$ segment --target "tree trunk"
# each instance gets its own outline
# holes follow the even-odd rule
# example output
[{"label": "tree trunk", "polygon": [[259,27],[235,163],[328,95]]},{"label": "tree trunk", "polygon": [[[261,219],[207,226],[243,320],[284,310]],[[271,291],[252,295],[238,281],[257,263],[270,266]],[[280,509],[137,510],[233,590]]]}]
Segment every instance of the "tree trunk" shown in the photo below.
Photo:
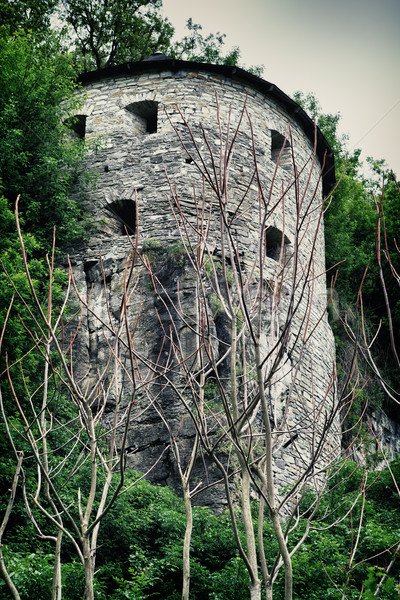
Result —
[{"label": "tree trunk", "polygon": [[279,518],[278,512],[274,509],[272,511],[272,522],[275,534],[276,539],[278,542],[281,555],[284,563],[285,573],[285,594],[284,596],[285,600],[292,600],[293,588],[293,577],[292,562],[282,530],[281,525]]},{"label": "tree trunk", "polygon": [[267,586],[266,584],[265,596],[266,600],[272,600],[273,596],[272,584],[268,584]]},{"label": "tree trunk", "polygon": [[192,508],[188,485],[185,485],[183,491],[186,515],[186,526],[183,549],[183,575],[182,596],[182,600],[189,600],[190,580],[190,547],[193,523]]},{"label": "tree trunk", "polygon": [[84,593],[84,600],[94,600],[94,591],[93,587],[94,571],[94,562],[92,558],[90,544],[90,540],[85,536],[82,541],[83,552],[84,562],[85,584]]},{"label": "tree trunk", "polygon": [[250,485],[250,478],[247,466],[244,462],[243,458],[239,453],[238,457],[242,475],[241,490],[242,516],[246,534],[247,556],[251,570],[249,570],[249,576],[250,580],[249,587],[251,600],[261,600],[261,584],[258,575],[258,566],[256,545],[253,522],[252,518],[250,496],[251,492]]},{"label": "tree trunk", "polygon": [[254,582],[250,582],[249,586],[250,594],[250,600],[261,600],[261,583],[258,579]]},{"label": "tree trunk", "polygon": [[[2,548],[2,539],[14,504],[17,486],[22,465],[23,455],[21,451],[18,455],[16,472],[15,472],[11,489],[11,494],[3,519],[0,525],[0,575],[2,575],[8,587],[12,597],[15,600],[21,600],[19,593],[8,572],[4,559]],[[0,401],[3,417],[4,413],[2,401],[1,390],[0,391]],[[7,423],[5,427],[8,427]]]},{"label": "tree trunk", "polygon": [[52,600],[62,600],[62,591],[61,568],[61,550],[63,534],[62,530],[60,529],[57,535],[55,550],[54,569],[53,575],[52,594]]}]

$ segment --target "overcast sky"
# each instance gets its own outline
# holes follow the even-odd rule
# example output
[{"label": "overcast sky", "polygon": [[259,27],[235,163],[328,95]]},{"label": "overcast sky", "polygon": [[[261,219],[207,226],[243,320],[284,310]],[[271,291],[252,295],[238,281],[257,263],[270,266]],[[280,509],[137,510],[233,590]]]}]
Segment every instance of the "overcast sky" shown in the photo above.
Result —
[{"label": "overcast sky", "polygon": [[400,176],[400,0],[163,0],[164,13],[175,27],[177,38],[183,37],[185,22],[189,17],[203,26],[203,33],[218,32],[225,33],[227,50],[236,45],[241,48],[242,62],[247,66],[264,64],[264,79],[275,84],[290,96],[297,90],[314,93],[322,106],[323,112],[341,113],[341,133],[349,134],[349,149],[362,148],[362,160],[369,156],[385,159],[390,167]]}]

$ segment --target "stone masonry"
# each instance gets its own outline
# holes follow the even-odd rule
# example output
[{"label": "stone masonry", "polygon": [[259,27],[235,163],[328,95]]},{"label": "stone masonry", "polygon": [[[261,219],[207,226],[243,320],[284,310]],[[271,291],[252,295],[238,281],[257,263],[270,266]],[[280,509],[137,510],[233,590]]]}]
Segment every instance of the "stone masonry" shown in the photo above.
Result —
[{"label": "stone masonry", "polygon": [[[220,142],[216,122],[217,102],[222,122],[237,124],[246,101],[247,111],[236,144],[230,170],[231,202],[235,205],[235,189],[239,197],[249,184],[253,167],[249,118],[253,128],[255,150],[260,168],[260,178],[267,183],[274,179],[274,195],[293,178],[292,149],[299,170],[298,181],[305,191],[305,201],[317,208],[334,183],[333,155],[322,135],[303,111],[275,86],[240,69],[170,60],[162,55],[155,55],[148,60],[83,75],[81,79],[83,101],[73,128],[77,136],[98,142],[100,149],[89,156],[87,168],[98,173],[97,186],[86,191],[85,200],[89,216],[96,228],[85,245],[72,251],[71,260],[78,286],[88,293],[91,309],[106,319],[108,307],[112,316],[118,317],[126,259],[133,249],[123,224],[127,226],[132,235],[139,229],[139,249],[152,247],[155,254],[178,240],[177,226],[169,206],[170,182],[176,185],[182,204],[190,211],[193,204],[193,187],[202,193],[197,168],[183,147],[171,122],[186,143],[191,143],[181,115],[191,126],[195,140],[205,150],[200,123],[218,154]],[[335,359],[334,340],[324,311],[327,299],[326,291],[323,230],[321,225],[314,255],[314,287],[312,308],[306,305],[295,315],[299,328],[305,313],[310,310],[310,326],[316,329],[303,357],[292,394],[293,403],[288,426],[299,433],[294,444],[287,434],[276,447],[275,458],[277,481],[283,485],[295,479],[300,460],[307,461],[311,441],[302,433],[321,400],[331,407],[335,401],[334,390],[329,388]],[[169,439],[168,431],[156,411],[149,409],[137,415],[128,439],[128,466],[144,472],[158,458]],[[148,357],[157,356],[161,339],[154,313],[155,300],[143,266],[139,262],[135,272],[144,282],[141,292],[131,297],[129,311],[133,323],[141,305],[141,320],[135,335],[135,345]],[[79,342],[79,367],[82,372],[105,363],[107,352],[100,325],[88,311]],[[274,244],[283,237],[290,248],[296,227],[295,211],[296,193],[294,184],[286,196],[284,215],[273,213],[270,229],[272,235],[267,265],[272,272],[277,266]],[[194,291],[193,278],[187,265],[168,259],[164,267],[164,279],[172,294],[179,282],[189,308]],[[257,246],[256,208],[248,209],[247,216],[238,220],[236,235],[245,260],[250,260]],[[186,439],[189,450],[193,431],[181,405],[171,397],[163,399],[165,414],[174,432],[178,430],[184,451]],[[171,452],[167,450],[149,476],[153,481],[179,488],[179,479]],[[290,382],[290,371],[271,387],[271,412],[277,411],[284,401]],[[311,219],[300,248],[300,260],[305,265],[312,243],[315,223]],[[211,488],[206,499],[198,501],[218,506],[218,491]],[[315,168],[301,170],[301,166],[310,164],[315,146],[317,155]],[[291,134],[279,161],[278,157],[290,124]],[[122,394],[130,395],[130,385],[122,380]],[[297,364],[296,346],[290,364]],[[337,449],[338,441],[333,434],[332,447]],[[114,401],[110,395],[110,415]]]}]

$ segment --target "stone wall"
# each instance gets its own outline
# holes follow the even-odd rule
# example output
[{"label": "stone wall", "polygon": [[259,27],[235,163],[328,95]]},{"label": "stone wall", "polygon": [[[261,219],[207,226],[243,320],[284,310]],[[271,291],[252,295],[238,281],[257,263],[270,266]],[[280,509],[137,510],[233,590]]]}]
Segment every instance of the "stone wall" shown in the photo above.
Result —
[{"label": "stone wall", "polygon": [[[278,263],[275,254],[283,235],[289,249],[293,243],[297,225],[299,192],[309,210],[299,249],[298,264],[307,265],[314,240],[324,184],[333,174],[321,179],[322,151],[318,148],[319,159],[314,158],[312,124],[297,115],[288,98],[265,82],[233,70],[228,74],[208,66],[159,60],[124,70],[107,71],[84,78],[82,93],[84,100],[76,130],[77,135],[100,143],[100,150],[91,154],[86,167],[99,173],[96,188],[87,190],[85,203],[95,229],[86,245],[71,252],[71,259],[78,287],[89,296],[89,306],[79,344],[79,367],[81,374],[99,367],[106,361],[107,349],[100,323],[93,315],[118,317],[126,259],[132,252],[132,246],[122,223],[139,232],[139,249],[152,247],[156,261],[164,251],[164,258],[159,270],[167,288],[174,294],[179,283],[188,311],[193,300],[195,282],[188,262],[176,259],[167,249],[179,238],[175,219],[170,209],[171,185],[176,185],[182,207],[194,216],[194,191],[201,198],[202,184],[195,162],[194,142],[207,154],[203,131],[217,157],[222,144],[217,123],[217,109],[225,129],[229,120],[232,130],[242,118],[230,167],[230,201],[233,211],[248,188],[248,208],[237,222],[235,232],[244,262],[250,263],[257,249],[258,234],[255,196],[259,192],[253,178],[254,152],[257,157],[260,180],[267,191],[274,182],[271,203],[281,195],[282,185],[288,187],[283,209],[271,212],[266,268],[274,274]],[[294,481],[302,462],[306,463],[319,435],[310,426],[319,408],[329,414],[335,400],[334,390],[329,388],[335,359],[334,340],[325,314],[326,294],[323,229],[321,224],[314,251],[312,307],[305,300],[295,315],[292,339],[301,331],[306,317],[313,334],[300,357],[300,345],[294,342],[286,361],[287,367],[271,388],[271,420],[283,408],[289,393],[292,405],[286,425],[291,433],[277,435],[275,454],[277,485]],[[137,412],[128,440],[128,466],[143,471],[158,459],[170,436],[154,407],[146,408],[146,399],[139,394]],[[140,279],[141,292],[132,296],[129,303],[129,317],[133,324],[140,309],[141,319],[133,341],[146,357],[156,359],[162,338],[153,309],[162,310],[153,293],[145,267],[138,261],[134,275]],[[164,413],[174,433],[178,432],[183,453],[191,447],[193,429],[180,402],[167,393],[162,399]],[[153,481],[179,488],[179,479],[171,452],[167,451],[149,476]],[[210,488],[205,503],[216,506],[220,500],[217,490]],[[338,452],[338,425],[336,421],[332,431],[331,450]],[[128,398],[131,390],[128,380],[121,376],[122,393]],[[279,162],[278,158],[285,136],[290,136]],[[294,181],[292,148],[298,172]],[[108,397],[110,415],[115,399]],[[185,120],[190,124],[193,139],[185,125]],[[199,466],[198,479],[205,479]],[[266,334],[263,344],[266,348],[269,342]]]}]

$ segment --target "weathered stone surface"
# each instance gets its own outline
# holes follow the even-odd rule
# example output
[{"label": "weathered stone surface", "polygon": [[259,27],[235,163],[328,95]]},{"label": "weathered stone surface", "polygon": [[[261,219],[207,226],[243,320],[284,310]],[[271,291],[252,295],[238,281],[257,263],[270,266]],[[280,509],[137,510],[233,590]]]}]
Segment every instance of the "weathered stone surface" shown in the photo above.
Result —
[{"label": "weathered stone surface", "polygon": [[[93,314],[106,321],[109,310],[113,319],[119,319],[126,261],[132,252],[132,245],[115,211],[123,202],[131,206],[133,221],[136,201],[140,221],[131,226],[139,228],[139,250],[153,241],[153,260],[157,262],[158,276],[170,294],[176,294],[178,283],[186,314],[193,310],[194,278],[188,263],[168,256],[168,246],[179,237],[176,224],[169,206],[170,182],[176,184],[181,204],[194,215],[193,188],[201,198],[202,186],[196,166],[178,138],[177,131],[193,157],[193,145],[180,113],[188,120],[199,148],[206,149],[200,122],[215,153],[219,153],[220,141],[216,121],[216,96],[222,121],[237,124],[245,104],[251,120],[254,134],[254,149],[259,163],[260,177],[266,185],[273,181],[277,169],[273,199],[279,197],[282,185],[287,185],[294,176],[289,162],[277,167],[272,148],[272,132],[285,136],[289,123],[297,166],[308,165],[313,155],[313,144],[294,115],[282,104],[247,81],[200,69],[163,70],[159,72],[107,75],[95,78],[84,85],[84,104],[79,112],[86,116],[86,139],[95,141],[102,135],[102,149],[91,155],[87,166],[99,173],[96,189],[88,191],[87,209],[97,228],[86,247],[71,253],[77,283],[90,300],[81,341],[79,365],[80,372],[104,366],[108,349],[102,334],[102,324]],[[301,305],[294,318],[294,333],[306,317],[315,331],[294,383],[291,378],[299,357],[295,348],[286,361],[287,369],[271,390],[271,419],[278,421],[291,385],[291,407],[287,425],[297,436],[283,435],[275,449],[277,484],[285,485],[296,477],[297,469],[308,460],[313,442],[310,438],[310,423],[320,402],[325,402],[328,413],[334,402],[334,391],[327,392],[335,358],[334,339],[325,314],[326,295],[323,228],[315,244],[313,306]],[[133,420],[128,439],[128,466],[144,472],[157,462],[149,477],[154,481],[180,489],[180,481],[171,449],[163,452],[172,435],[179,435],[182,456],[190,452],[194,434],[192,425],[182,405],[172,393],[163,393],[153,405],[138,386]],[[129,320],[133,324],[140,311],[140,321],[135,331],[134,346],[150,360],[163,360],[162,337],[157,315],[167,320],[161,299],[154,292],[145,268],[139,260],[132,276],[139,279],[141,291],[133,294],[128,301]],[[249,122],[245,114],[230,168],[231,203],[233,212],[240,196],[249,185],[249,195],[257,193],[257,187],[249,181],[254,170],[252,140]],[[245,265],[250,264],[257,247],[257,208],[250,205],[248,211],[237,220],[235,232]],[[286,195],[285,214],[274,214],[270,231],[284,232],[288,245],[292,242],[296,228],[295,215],[296,194],[294,185]],[[300,185],[304,191],[304,204],[310,203],[317,209],[323,199],[319,169],[315,168],[308,182],[309,170],[299,174]],[[311,218],[302,240],[299,261],[307,265],[316,225]],[[198,464],[193,483],[219,477],[204,456]],[[216,488],[210,488],[205,497],[197,499],[214,507],[221,506],[221,496]],[[189,352],[191,342],[185,323],[176,315],[177,328]],[[120,384],[125,403],[129,400],[132,389],[128,374],[122,374]],[[273,274],[277,264],[273,247],[266,257],[266,269]],[[332,436],[332,448],[337,452],[339,428],[336,422]],[[107,401],[110,418],[115,397],[110,393]],[[146,127],[154,128],[149,119],[157,120],[156,130],[146,133]],[[160,415],[164,416],[170,427],[169,432]],[[264,346],[270,343],[265,333]]]}]

